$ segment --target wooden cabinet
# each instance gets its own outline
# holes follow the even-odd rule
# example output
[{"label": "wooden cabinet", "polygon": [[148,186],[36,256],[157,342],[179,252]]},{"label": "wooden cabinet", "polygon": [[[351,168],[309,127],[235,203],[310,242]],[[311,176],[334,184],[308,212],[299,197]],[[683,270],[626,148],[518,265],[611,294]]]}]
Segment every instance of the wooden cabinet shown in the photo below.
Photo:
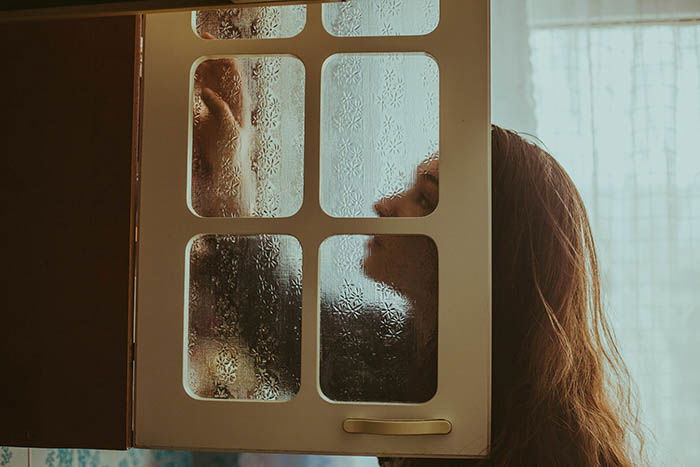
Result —
[{"label": "wooden cabinet", "polygon": [[3,278],[4,301],[1,314],[0,363],[2,370],[0,445],[105,448],[118,449],[130,446],[131,356],[134,252],[135,170],[137,63],[140,21],[136,16],[83,20],[0,24],[3,71],[0,76],[4,93],[1,130],[3,166],[2,196],[4,209]]},{"label": "wooden cabinet", "polygon": [[[196,31],[203,23],[187,11],[146,15],[143,36],[139,18],[0,25],[14,39],[3,43],[12,57],[34,56],[33,62],[4,76],[5,89],[21,88],[9,101],[20,110],[5,112],[12,132],[8,154],[13,179],[4,185],[12,229],[6,282],[9,286],[4,361],[11,384],[5,386],[11,422],[2,427],[0,444],[105,448],[142,447],[475,458],[488,452],[490,392],[490,166],[487,1],[439,0],[425,2],[404,30],[391,23],[402,7],[358,2],[333,11],[317,4],[295,9],[300,28],[280,37],[259,17],[249,27],[255,38],[216,19],[217,32]],[[252,166],[255,206],[246,211],[201,208],[197,176],[211,176],[211,161],[199,153],[201,119],[218,116],[212,95],[229,96],[221,105],[234,114],[240,84],[250,87],[250,122],[229,121],[249,128],[248,164]],[[226,194],[243,191],[235,147],[243,138],[240,131],[216,148],[233,167]],[[420,183],[428,183],[436,193],[432,202],[416,195]],[[395,378],[385,375],[383,358],[406,370]],[[206,72],[229,79],[226,90],[206,77]],[[52,81],[35,80],[47,66],[56,70]],[[80,413],[74,427],[65,428],[68,413]],[[286,314],[284,320],[259,318],[270,311]],[[381,380],[382,392],[361,387]],[[404,207],[409,193],[418,211]],[[213,185],[203,192],[221,194]]]}]

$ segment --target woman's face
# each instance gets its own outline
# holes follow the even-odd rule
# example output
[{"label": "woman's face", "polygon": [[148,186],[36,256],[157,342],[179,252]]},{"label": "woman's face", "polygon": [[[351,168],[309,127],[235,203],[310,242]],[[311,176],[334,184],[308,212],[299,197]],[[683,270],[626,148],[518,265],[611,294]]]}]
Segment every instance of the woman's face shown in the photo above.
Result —
[{"label": "woman's face", "polygon": [[421,163],[417,168],[414,183],[410,188],[395,196],[381,199],[375,203],[374,208],[375,212],[381,217],[422,217],[432,213],[437,206],[438,202],[439,192],[438,188],[439,182],[439,160],[436,156],[428,159]]},{"label": "woman's face", "polygon": [[[426,236],[402,235],[377,235],[369,239],[363,265],[364,272],[369,278],[386,284],[409,296],[422,284],[428,285],[436,275],[436,248],[433,241]],[[380,217],[421,217],[432,213],[437,206],[439,197],[439,174],[438,169],[439,161],[437,157],[431,157],[418,166],[414,183],[405,191],[395,196],[381,199],[374,205],[374,209]]]}]

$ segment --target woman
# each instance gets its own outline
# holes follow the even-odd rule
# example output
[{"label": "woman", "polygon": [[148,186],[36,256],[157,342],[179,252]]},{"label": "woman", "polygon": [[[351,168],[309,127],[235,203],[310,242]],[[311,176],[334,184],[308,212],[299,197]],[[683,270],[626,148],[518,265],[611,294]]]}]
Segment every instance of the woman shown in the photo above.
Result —
[{"label": "woman", "polygon": [[[642,453],[643,440],[632,402],[629,378],[601,305],[599,272],[594,242],[583,201],[564,169],[546,152],[512,132],[492,126],[492,238],[493,244],[492,439],[490,459],[482,462],[461,460],[389,459],[381,461],[386,466],[474,465],[517,466],[631,466],[646,462]],[[386,209],[399,210],[408,199],[398,198],[387,202]]]},{"label": "woman", "polygon": [[[488,461],[414,459],[382,459],[383,465],[613,466],[629,466],[644,462],[640,429],[633,407],[627,372],[602,309],[597,258],[586,211],[577,190],[561,166],[547,153],[514,133],[494,126],[492,130],[493,268],[492,447]],[[245,117],[235,117],[243,106],[233,100],[227,101],[215,82],[211,87],[200,86],[203,103],[211,112],[210,121],[203,123],[198,134],[206,140],[232,141],[235,147],[210,147],[206,153],[216,155],[232,150],[241,156],[235,164],[248,165],[241,140],[246,131]],[[379,201],[375,207],[379,216],[412,216],[432,211],[436,205],[439,176],[436,157],[421,164],[415,184],[403,195]],[[381,239],[370,242],[363,266],[366,275],[405,294],[420,308],[419,288],[391,266],[406,248]],[[246,195],[233,205],[210,195],[211,209],[218,212],[242,213],[249,209]],[[436,323],[417,309],[417,338],[429,341]],[[215,156],[205,158],[213,168],[201,176],[215,177],[226,172]],[[249,172],[244,167],[237,169],[238,187]],[[235,70],[235,61],[224,61],[217,65]],[[433,357],[429,352],[424,357],[427,367]],[[428,245],[418,258],[430,254]]]}]

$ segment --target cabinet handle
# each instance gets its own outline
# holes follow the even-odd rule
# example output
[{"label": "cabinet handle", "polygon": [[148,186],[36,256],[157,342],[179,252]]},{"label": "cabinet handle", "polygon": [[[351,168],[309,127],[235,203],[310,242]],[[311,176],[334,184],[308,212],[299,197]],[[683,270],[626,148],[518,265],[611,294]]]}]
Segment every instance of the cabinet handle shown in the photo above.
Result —
[{"label": "cabinet handle", "polygon": [[404,436],[407,435],[445,435],[450,433],[452,429],[452,424],[447,420],[442,419],[424,420],[394,420],[364,419],[348,418],[343,423],[343,428],[345,432],[355,434],[396,435]]}]

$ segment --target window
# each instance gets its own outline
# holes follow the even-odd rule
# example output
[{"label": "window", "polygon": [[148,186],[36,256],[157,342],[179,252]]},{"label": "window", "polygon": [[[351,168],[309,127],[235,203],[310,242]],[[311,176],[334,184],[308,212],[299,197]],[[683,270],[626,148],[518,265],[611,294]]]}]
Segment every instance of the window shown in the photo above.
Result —
[{"label": "window", "polygon": [[439,21],[440,13],[438,0],[415,0],[411,1],[399,0],[376,2],[372,0],[354,0],[344,4],[327,4],[323,6],[323,25],[330,34],[341,37],[372,36],[391,36],[424,35],[434,31]]},{"label": "window", "polygon": [[682,22],[607,24],[592,26],[585,21],[564,28],[544,25],[530,31],[537,134],[567,170],[581,192],[589,212],[599,254],[606,304],[623,356],[639,390],[642,421],[654,435],[647,450],[652,464],[694,465],[700,462],[700,450],[693,441],[693,427],[698,415],[699,378],[683,357],[699,351],[696,339],[700,242],[700,178],[695,130],[700,124],[700,76],[698,69],[700,26],[697,22]]},{"label": "window", "polygon": [[[197,63],[192,78],[192,125],[190,179],[190,205],[195,214],[205,217],[287,217],[297,213],[303,202],[304,104],[305,71],[301,60],[291,56],[227,56],[205,59]],[[216,108],[204,103],[202,91],[208,89],[221,97],[231,109],[238,109],[228,128],[219,128],[220,119],[210,113]]]},{"label": "window", "polygon": [[[439,123],[439,76],[437,63],[430,56],[423,54],[337,54],[328,58],[323,66],[321,100],[321,205],[325,212],[334,217],[419,217],[431,214],[438,204],[438,186],[423,186],[425,176],[439,177],[438,155]],[[378,211],[375,203],[384,198],[396,198],[402,196],[412,197],[423,209],[410,212]]]},{"label": "window", "polygon": [[[320,251],[320,386],[325,396],[334,401],[397,402],[426,402],[435,395],[437,384],[437,314],[438,284],[437,269],[438,253],[434,242],[427,236],[405,235],[345,235],[329,237],[322,243]],[[419,289],[421,293],[405,293],[409,289]]]},{"label": "window", "polygon": [[186,311],[188,328],[185,373],[185,387],[193,397],[208,399],[247,399],[271,401],[289,400],[298,392],[300,381],[300,360],[302,257],[301,245],[292,237],[281,235],[236,236],[230,235],[204,235],[193,239],[188,246],[189,258]]},{"label": "window", "polygon": [[218,39],[222,40],[239,39],[272,39],[289,38],[297,35],[303,30],[306,22],[306,6],[302,5],[294,6],[279,6],[244,8],[214,9],[198,11],[193,13],[193,24],[196,34],[205,39]]}]

